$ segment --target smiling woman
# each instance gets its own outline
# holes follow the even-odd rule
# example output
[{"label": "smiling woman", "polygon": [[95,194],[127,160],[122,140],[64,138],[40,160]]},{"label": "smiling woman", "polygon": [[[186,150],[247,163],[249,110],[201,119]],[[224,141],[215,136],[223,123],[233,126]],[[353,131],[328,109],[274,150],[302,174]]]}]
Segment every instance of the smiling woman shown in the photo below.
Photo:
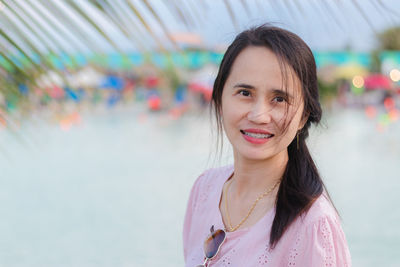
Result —
[{"label": "smiling woman", "polygon": [[[264,159],[269,157],[268,153],[275,156],[278,152],[288,155],[285,149],[294,138],[298,130],[303,127],[305,118],[302,114],[303,110],[303,102],[301,98],[300,82],[296,79],[289,79],[285,90],[281,90],[283,78],[278,59],[275,54],[265,47],[249,46],[239,53],[233,65],[229,76],[225,84],[222,94],[222,107],[223,125],[227,136],[233,146],[235,158],[243,156],[250,159]],[[283,125],[289,121],[285,118],[291,119],[289,125]],[[262,147],[257,145],[266,143]]]},{"label": "smiling woman", "polygon": [[185,263],[189,266],[351,266],[351,260],[346,240],[336,211],[325,188],[305,143],[311,123],[317,124],[321,118],[315,63],[311,50],[297,35],[279,28],[265,25],[242,32],[237,36],[224,55],[214,86],[212,99],[219,132],[223,129],[233,148],[234,165],[205,171],[196,181],[192,189],[185,218],[183,234]]}]

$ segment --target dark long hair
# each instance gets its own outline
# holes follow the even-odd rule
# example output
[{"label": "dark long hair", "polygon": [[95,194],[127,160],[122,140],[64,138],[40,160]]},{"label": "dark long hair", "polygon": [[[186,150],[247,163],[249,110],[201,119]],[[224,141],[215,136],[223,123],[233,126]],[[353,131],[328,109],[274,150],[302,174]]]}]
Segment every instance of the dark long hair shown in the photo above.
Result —
[{"label": "dark long hair", "polygon": [[276,202],[276,214],[272,225],[270,237],[270,247],[273,248],[293,221],[307,211],[313,203],[324,191],[324,185],[308,149],[305,141],[309,134],[308,130],[311,123],[318,124],[321,119],[322,111],[320,106],[316,72],[316,65],[312,52],[305,42],[298,36],[286,30],[265,24],[245,31],[239,34],[228,48],[223,58],[214,84],[212,96],[212,106],[215,113],[218,131],[221,137],[222,131],[221,111],[222,105],[222,94],[223,88],[236,58],[243,49],[250,46],[267,47],[278,57],[283,75],[285,75],[285,68],[290,67],[295,73],[301,84],[301,91],[304,103],[303,118],[307,120],[304,126],[298,133],[298,139],[294,138],[287,149],[289,157],[278,192]]}]

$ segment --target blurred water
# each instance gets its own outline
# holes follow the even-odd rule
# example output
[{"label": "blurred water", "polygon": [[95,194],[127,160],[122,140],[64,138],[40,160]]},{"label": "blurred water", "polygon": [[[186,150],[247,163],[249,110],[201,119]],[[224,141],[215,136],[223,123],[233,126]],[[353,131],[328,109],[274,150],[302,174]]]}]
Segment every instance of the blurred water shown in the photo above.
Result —
[{"label": "blurred water", "polygon": [[[123,108],[109,113],[83,116],[83,124],[66,132],[60,130],[58,126],[40,122],[23,124],[15,133],[0,130],[0,266],[124,266],[183,266],[181,238],[181,232],[186,202],[193,181],[204,169],[215,165],[210,150],[214,151],[207,114],[189,115],[175,121],[162,114],[146,114],[135,108]],[[316,128],[312,133],[309,145],[343,220],[343,226],[348,239],[355,267],[376,266],[400,266],[400,231],[398,225],[400,218],[399,205],[400,173],[400,125],[392,125],[385,133],[377,133],[374,123],[366,119],[362,111],[348,110],[334,110],[325,119],[325,127]],[[228,155],[221,164],[230,160]]]}]

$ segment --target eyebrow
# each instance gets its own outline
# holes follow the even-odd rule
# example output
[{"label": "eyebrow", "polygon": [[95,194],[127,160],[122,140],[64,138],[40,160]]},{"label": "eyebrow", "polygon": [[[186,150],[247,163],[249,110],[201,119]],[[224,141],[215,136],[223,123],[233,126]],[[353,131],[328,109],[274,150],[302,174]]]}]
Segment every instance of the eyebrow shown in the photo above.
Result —
[{"label": "eyebrow", "polygon": [[[233,86],[233,88],[242,88],[255,90],[256,88],[253,86],[248,84],[242,83],[238,83]],[[293,96],[285,91],[284,91],[280,89],[272,89],[272,92],[276,94],[284,95],[291,99],[293,99]]]},{"label": "eyebrow", "polygon": [[248,84],[240,83],[235,85],[234,84],[234,88],[240,88],[253,89],[254,91],[255,87],[253,86]]}]

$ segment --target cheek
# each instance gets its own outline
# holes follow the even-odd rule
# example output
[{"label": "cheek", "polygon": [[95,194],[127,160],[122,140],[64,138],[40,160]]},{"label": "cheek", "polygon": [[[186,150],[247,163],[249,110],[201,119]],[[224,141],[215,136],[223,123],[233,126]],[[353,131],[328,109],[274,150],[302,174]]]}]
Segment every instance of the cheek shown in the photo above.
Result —
[{"label": "cheek", "polygon": [[234,110],[228,107],[224,107],[224,105],[221,110],[221,116],[222,122],[225,128],[231,124],[235,119],[235,115]]},{"label": "cheek", "polygon": [[229,121],[233,116],[234,118],[234,109],[232,108],[233,104],[231,100],[230,102],[230,99],[224,99],[223,97],[221,105],[221,117],[223,121]]},{"label": "cheek", "polygon": [[271,115],[271,120],[274,125],[279,133],[284,133],[288,126],[289,128],[291,123],[292,122],[290,121],[294,119],[294,112],[290,110],[287,112],[286,108],[279,107],[272,109],[269,113],[270,117]]},{"label": "cheek", "polygon": [[270,113],[269,113],[272,119],[277,125],[277,126],[284,127],[286,117],[290,117],[290,115],[288,116],[285,111],[285,110],[277,108],[270,110]]},{"label": "cheek", "polygon": [[273,117],[277,127],[281,133],[281,134],[288,135],[288,136],[295,135],[300,124],[301,112],[297,112],[294,110],[289,110],[289,113],[287,114],[283,112],[279,112],[272,114]]},{"label": "cheek", "polygon": [[224,106],[223,104],[221,111],[222,115],[221,113],[222,124],[225,131],[225,132],[228,136],[236,132],[236,130],[239,126],[241,119],[242,121],[243,115],[238,108],[234,105],[228,105]]}]

